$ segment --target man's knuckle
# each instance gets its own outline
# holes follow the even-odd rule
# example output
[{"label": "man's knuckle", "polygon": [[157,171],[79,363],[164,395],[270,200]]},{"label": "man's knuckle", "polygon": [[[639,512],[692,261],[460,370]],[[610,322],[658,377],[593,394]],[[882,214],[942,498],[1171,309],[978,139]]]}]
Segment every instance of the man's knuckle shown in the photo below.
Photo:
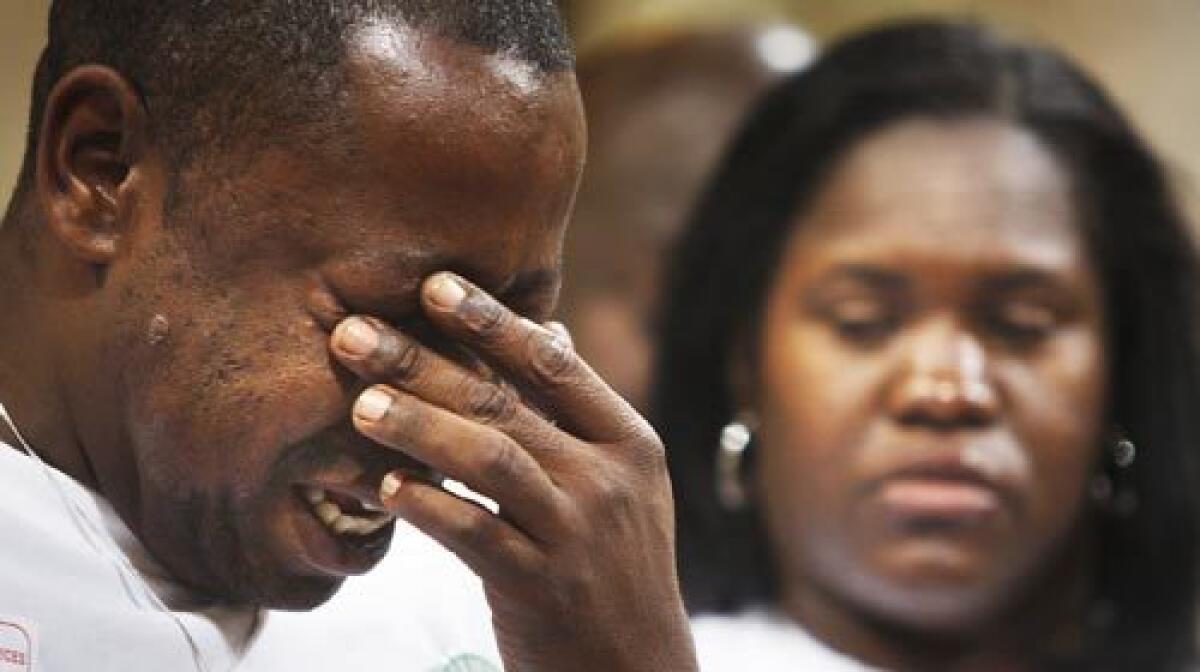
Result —
[{"label": "man's knuckle", "polygon": [[463,321],[469,329],[478,336],[484,339],[494,339],[506,331],[512,316],[501,304],[487,297],[475,294],[465,300],[462,312]]},{"label": "man's knuckle", "polygon": [[546,609],[552,612],[567,615],[578,609],[579,605],[588,603],[592,599],[597,581],[589,566],[575,566],[572,571],[557,577],[553,580],[546,583]]},{"label": "man's knuckle", "polygon": [[623,479],[613,478],[598,478],[595,483],[593,494],[594,505],[602,511],[609,512],[619,512],[633,508],[637,500],[637,496],[630,484]]},{"label": "man's knuckle", "polygon": [[426,423],[422,422],[420,409],[411,404],[405,403],[401,400],[394,399],[388,408],[379,424],[388,437],[412,439],[419,435],[421,427]]},{"label": "man's knuckle", "polygon": [[538,336],[530,340],[532,353],[530,357],[534,371],[544,383],[553,384],[560,383],[571,378],[578,363],[575,353],[564,340],[556,336]]},{"label": "man's knuckle", "polygon": [[609,440],[612,444],[617,445],[637,451],[645,444],[658,444],[661,448],[661,443],[656,432],[649,423],[635,411],[630,410],[626,411],[622,410],[613,421]]},{"label": "man's knuckle", "polygon": [[457,519],[450,533],[459,545],[471,548],[485,547],[498,536],[497,531],[498,521],[489,513],[479,508],[471,508]]},{"label": "man's knuckle", "polygon": [[482,467],[484,479],[493,483],[513,480],[518,474],[520,470],[520,448],[510,439],[505,436],[499,436],[487,442]]},{"label": "man's knuckle", "polygon": [[512,419],[516,411],[516,403],[511,394],[495,384],[474,382],[470,384],[466,394],[467,404],[467,410],[474,418],[489,424],[502,424]]},{"label": "man's knuckle", "polygon": [[553,567],[545,555],[525,552],[521,549],[513,547],[508,555],[512,558],[512,567],[516,575],[524,581],[529,581],[536,585],[543,585],[545,578]]},{"label": "man's knuckle", "polygon": [[665,468],[667,463],[667,454],[665,446],[661,440],[655,435],[643,441],[639,442],[639,448],[644,460],[652,465]]},{"label": "man's knuckle", "polygon": [[389,378],[400,381],[409,381],[417,375],[423,363],[423,357],[421,347],[415,342],[408,339],[393,336],[385,340],[386,345],[384,357],[384,367]]},{"label": "man's knuckle", "polygon": [[621,454],[625,456],[625,463],[630,473],[646,482],[657,482],[667,477],[668,469],[667,450],[661,439],[651,431],[635,433],[634,438],[621,443]]}]

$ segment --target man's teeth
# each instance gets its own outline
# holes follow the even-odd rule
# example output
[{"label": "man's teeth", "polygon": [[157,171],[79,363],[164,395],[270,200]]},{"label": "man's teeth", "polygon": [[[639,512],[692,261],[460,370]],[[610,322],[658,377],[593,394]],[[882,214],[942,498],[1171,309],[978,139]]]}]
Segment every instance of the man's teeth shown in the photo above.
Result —
[{"label": "man's teeth", "polygon": [[343,513],[337,503],[329,499],[326,492],[318,488],[307,488],[304,494],[317,517],[328,527],[339,534],[365,536],[375,533],[394,520],[394,516],[381,510],[376,506],[363,502],[362,507],[372,512],[370,516],[357,516]]},{"label": "man's teeth", "polygon": [[326,500],[326,496],[325,491],[319,488],[312,487],[305,489],[305,497],[311,504],[316,505]]}]

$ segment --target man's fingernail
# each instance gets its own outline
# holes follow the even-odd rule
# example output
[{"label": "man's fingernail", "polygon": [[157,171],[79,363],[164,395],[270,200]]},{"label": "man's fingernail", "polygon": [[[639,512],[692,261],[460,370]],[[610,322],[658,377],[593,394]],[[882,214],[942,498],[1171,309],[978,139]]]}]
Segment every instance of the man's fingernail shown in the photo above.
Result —
[{"label": "man's fingernail", "polygon": [[403,483],[400,477],[395,473],[390,473],[382,479],[380,490],[380,498],[385,504],[397,494],[401,488]]},{"label": "man's fingernail", "polygon": [[429,298],[432,302],[445,309],[456,309],[466,296],[466,290],[460,282],[447,273],[441,273],[431,281],[428,291]]},{"label": "man's fingernail", "polygon": [[375,351],[378,345],[379,336],[375,328],[362,319],[352,318],[343,322],[336,331],[335,342],[340,350],[346,354],[358,358],[365,358]]},{"label": "man's fingernail", "polygon": [[389,409],[392,403],[391,397],[383,391],[376,389],[369,389],[360,396],[355,404],[354,413],[357,418],[369,423],[373,423],[382,419]]}]

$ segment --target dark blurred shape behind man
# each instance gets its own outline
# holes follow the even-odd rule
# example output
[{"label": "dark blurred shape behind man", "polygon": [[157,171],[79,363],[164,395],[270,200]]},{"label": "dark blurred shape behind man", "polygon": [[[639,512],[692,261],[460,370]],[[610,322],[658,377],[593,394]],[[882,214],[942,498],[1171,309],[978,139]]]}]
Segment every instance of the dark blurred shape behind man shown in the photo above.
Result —
[{"label": "dark blurred shape behind man", "polygon": [[589,156],[565,253],[567,274],[561,306],[564,319],[572,331],[577,349],[631,404],[644,409],[651,357],[648,332],[655,310],[659,265],[726,143],[752,102],[776,78],[801,67],[812,57],[813,45],[807,35],[797,27],[783,24],[760,27],[685,30],[663,34],[634,32],[581,58],[578,75],[589,125]]},{"label": "dark blurred shape behind man", "polygon": [[[367,572],[385,555],[398,516],[455,553],[482,581],[505,665],[520,670],[687,670],[694,664],[673,568],[672,514],[661,446],[646,425],[542,322],[554,307],[559,285],[559,254],[586,143],[569,44],[551,0],[110,1],[58,0],[51,9],[50,39],[36,74],[28,153],[0,235],[0,397],[12,422],[0,423],[0,654],[35,670],[227,669],[248,658],[256,669],[329,669],[277,648],[257,651],[266,609],[308,610],[328,600],[347,577]],[[451,643],[438,655],[419,655],[420,631],[408,641],[382,642],[376,667],[407,670],[490,668]],[[436,473],[463,483],[499,504],[498,516],[438,487]],[[402,600],[360,617],[421,621]]]}]

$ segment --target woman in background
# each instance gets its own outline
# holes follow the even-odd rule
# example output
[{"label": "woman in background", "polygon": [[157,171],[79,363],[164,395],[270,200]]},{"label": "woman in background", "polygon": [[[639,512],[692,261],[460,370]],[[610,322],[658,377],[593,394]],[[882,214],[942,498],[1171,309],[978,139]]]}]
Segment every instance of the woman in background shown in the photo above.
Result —
[{"label": "woman in background", "polygon": [[1175,670],[1190,664],[1193,654],[1200,398],[1196,260],[1186,225],[1154,156],[1098,87],[1058,54],[1004,41],[975,25],[923,22],[881,28],[836,45],[808,70],[774,89],[751,117],[698,208],[678,251],[667,286],[654,408],[677,488],[681,577],[696,620],[697,646],[708,669]]}]

